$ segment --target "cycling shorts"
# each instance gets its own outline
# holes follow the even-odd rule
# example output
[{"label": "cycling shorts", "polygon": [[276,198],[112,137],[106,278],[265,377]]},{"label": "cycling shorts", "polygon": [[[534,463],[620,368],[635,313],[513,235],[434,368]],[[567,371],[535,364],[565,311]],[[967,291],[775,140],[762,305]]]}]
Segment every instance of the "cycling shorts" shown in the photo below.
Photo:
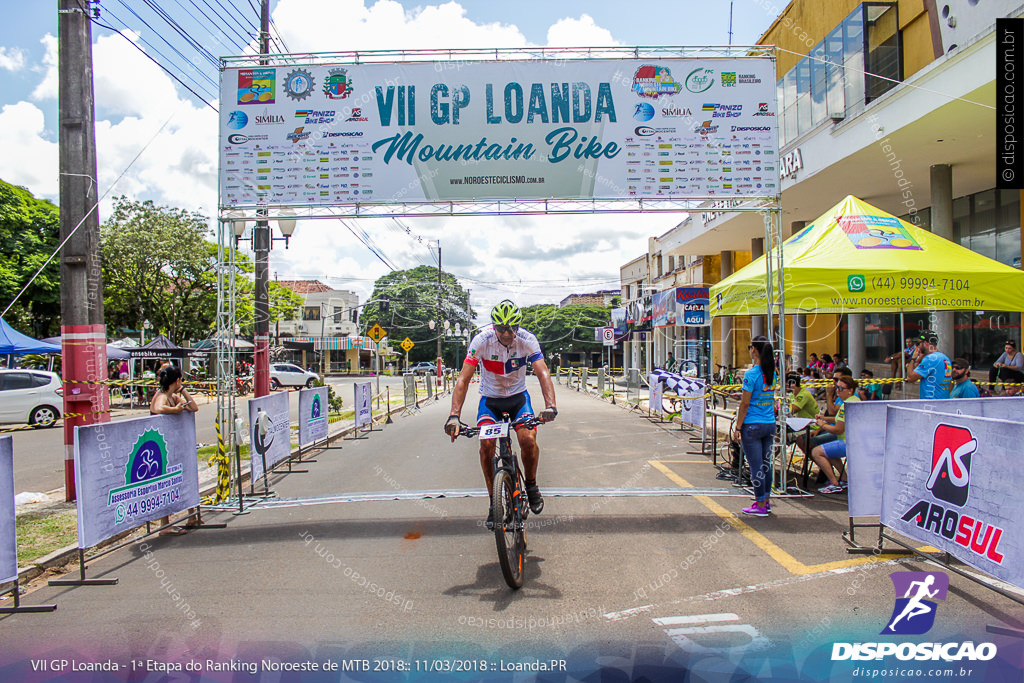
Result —
[{"label": "cycling shorts", "polygon": [[494,423],[498,422],[502,413],[506,413],[511,416],[513,423],[524,417],[534,415],[532,406],[528,392],[524,391],[509,397],[497,398],[482,396],[479,404],[477,421],[478,425]]}]

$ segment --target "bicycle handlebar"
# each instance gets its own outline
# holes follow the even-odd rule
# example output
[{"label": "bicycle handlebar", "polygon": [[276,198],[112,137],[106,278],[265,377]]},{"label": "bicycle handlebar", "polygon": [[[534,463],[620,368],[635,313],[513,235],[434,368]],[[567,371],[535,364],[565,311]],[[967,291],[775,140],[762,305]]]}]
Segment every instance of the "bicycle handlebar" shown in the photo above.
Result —
[{"label": "bicycle handlebar", "polygon": [[[515,422],[510,422],[510,427],[515,428],[532,428],[546,423],[538,417],[530,415]],[[468,425],[460,421],[458,437],[476,437],[479,433],[482,427]]]}]

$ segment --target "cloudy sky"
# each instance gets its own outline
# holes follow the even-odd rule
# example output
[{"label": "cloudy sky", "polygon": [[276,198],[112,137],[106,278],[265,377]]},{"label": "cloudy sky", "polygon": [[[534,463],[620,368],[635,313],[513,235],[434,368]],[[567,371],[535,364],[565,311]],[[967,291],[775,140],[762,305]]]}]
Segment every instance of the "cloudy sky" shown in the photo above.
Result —
[{"label": "cloudy sky", "polygon": [[[291,52],[385,49],[557,46],[679,46],[728,44],[730,5],[733,4],[733,45],[753,45],[786,3],[757,0],[710,2],[702,0],[648,0],[642,4],[608,0],[463,0],[440,3],[386,0],[272,0],[273,36]],[[96,118],[100,191],[108,195],[101,207],[101,221],[109,212],[110,198],[119,194],[214,215],[217,202],[217,69],[140,0],[102,0],[98,21],[123,33],[93,24]],[[592,216],[405,219],[367,219],[348,223],[356,232],[364,232],[398,269],[437,263],[428,245],[440,239],[444,269],[457,275],[473,294],[473,304],[479,311],[508,296],[524,304],[558,301],[569,293],[617,288],[619,265],[645,252],[648,237],[666,232],[681,216],[648,214]],[[22,3],[0,27],[0,178],[56,202],[58,185],[56,2]],[[271,256],[271,274],[281,279],[317,278],[339,289],[352,289],[364,299],[387,267],[337,221],[301,221],[288,249],[276,247]],[[249,0],[162,0],[156,3],[214,57],[241,53],[239,46],[252,45],[258,19]],[[191,94],[142,53],[165,65],[196,92]]]}]

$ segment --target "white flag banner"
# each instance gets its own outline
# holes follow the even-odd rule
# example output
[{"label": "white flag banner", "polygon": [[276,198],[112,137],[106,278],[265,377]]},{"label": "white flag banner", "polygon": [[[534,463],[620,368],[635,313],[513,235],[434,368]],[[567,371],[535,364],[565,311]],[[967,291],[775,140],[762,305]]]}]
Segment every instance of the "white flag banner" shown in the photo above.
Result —
[{"label": "white flag banner", "polygon": [[0,582],[8,582],[17,579],[17,546],[15,520],[15,499],[13,465],[13,439],[10,435],[0,437]]},{"label": "white flag banner", "polygon": [[649,413],[661,416],[663,409],[662,405],[663,399],[663,387],[660,374],[651,373],[648,380],[649,386]]},{"label": "white flag banner", "polygon": [[885,428],[886,408],[892,405],[947,413],[971,415],[1000,419],[1019,420],[1024,413],[1024,397],[1007,398],[881,401],[869,401],[851,402],[846,409],[847,470],[849,481],[849,517],[876,517],[881,514],[882,498],[883,462],[886,433]]},{"label": "white flag banner", "polygon": [[371,423],[372,421],[372,409],[371,404],[372,394],[370,381],[358,382],[354,384],[355,404],[355,425],[357,429]]},{"label": "white flag banner", "polygon": [[882,497],[882,523],[899,533],[949,553],[969,565],[1016,586],[1024,589],[1024,528],[1019,521],[1024,508],[1021,502],[1020,444],[1024,442],[1024,422],[933,412],[891,405],[887,409],[884,478]]},{"label": "white flag banner", "polygon": [[121,532],[198,505],[199,493],[195,414],[187,411],[177,415],[160,415],[74,427],[74,461],[77,486],[77,512],[79,548],[89,548]]},{"label": "white flag banner", "polygon": [[277,392],[263,397],[250,399],[248,403],[249,413],[249,423],[251,470],[251,480],[254,482],[277,463],[290,457],[291,451],[290,409],[288,392]]},{"label": "white flag banner", "polygon": [[299,444],[304,445],[327,438],[328,432],[328,388],[325,386],[308,389],[302,389],[299,393]]}]

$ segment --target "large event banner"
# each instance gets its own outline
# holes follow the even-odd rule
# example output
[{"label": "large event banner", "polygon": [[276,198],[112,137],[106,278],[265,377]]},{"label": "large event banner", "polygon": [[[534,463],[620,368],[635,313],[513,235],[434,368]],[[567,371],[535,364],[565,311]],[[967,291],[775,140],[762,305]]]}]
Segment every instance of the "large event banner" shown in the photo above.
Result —
[{"label": "large event banner", "polygon": [[490,199],[732,197],[771,197],[779,194],[775,61],[767,57],[726,58],[457,61],[233,67],[222,70],[220,104],[220,197],[223,206],[323,205]]},{"label": "large event banner", "polygon": [[13,464],[13,440],[11,436],[0,436],[0,583],[16,580],[18,574],[17,559],[16,516]]},{"label": "large event banner", "polygon": [[328,432],[328,387],[324,386],[299,390],[299,444],[304,445],[327,438]]},{"label": "large event banner", "polygon": [[675,289],[678,325],[689,327],[709,327],[711,323],[709,296],[709,288],[680,287]]},{"label": "large event banner", "polygon": [[76,426],[74,432],[74,463],[77,486],[77,513],[79,548],[89,548],[117,534],[153,520],[199,505],[198,466],[195,415],[187,411],[177,415],[159,415],[85,426]]},{"label": "large event banner", "polygon": [[881,514],[882,500],[883,465],[886,437],[886,408],[891,405],[945,413],[955,413],[1000,419],[1019,420],[1024,411],[1024,397],[969,399],[869,401],[853,402],[847,406],[846,413],[847,468],[849,481],[849,517],[867,516],[876,517]]},{"label": "large event banner", "polygon": [[368,381],[354,383],[355,426],[357,429],[371,423],[372,421],[372,405],[371,407],[372,396],[371,383]]},{"label": "large event banner", "polygon": [[933,412],[889,405],[887,411],[882,523],[897,532],[951,554],[967,564],[1018,587],[1024,588],[1024,526],[1019,523],[1024,509],[1020,493],[1024,479],[1020,466],[1020,444],[1024,442],[1024,422]]},{"label": "large event banner", "polygon": [[251,470],[251,480],[254,482],[277,463],[291,456],[291,439],[289,393],[284,391],[248,400]]}]

